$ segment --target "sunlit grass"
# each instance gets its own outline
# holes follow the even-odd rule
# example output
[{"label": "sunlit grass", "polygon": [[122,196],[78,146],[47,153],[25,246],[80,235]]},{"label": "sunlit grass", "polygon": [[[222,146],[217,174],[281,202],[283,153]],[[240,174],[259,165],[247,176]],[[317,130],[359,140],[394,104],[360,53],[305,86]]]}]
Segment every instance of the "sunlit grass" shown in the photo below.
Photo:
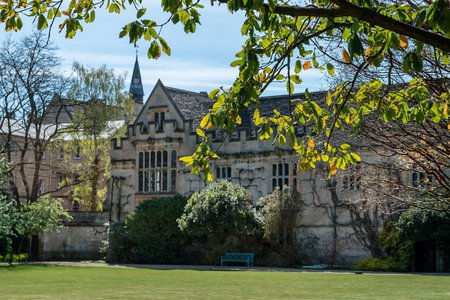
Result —
[{"label": "sunlit grass", "polygon": [[99,299],[124,299],[137,298],[160,299],[352,299],[450,299],[450,277],[440,276],[334,274],[314,273],[237,271],[156,270],[129,268],[37,266],[22,266],[0,267],[0,299],[7,299]]}]

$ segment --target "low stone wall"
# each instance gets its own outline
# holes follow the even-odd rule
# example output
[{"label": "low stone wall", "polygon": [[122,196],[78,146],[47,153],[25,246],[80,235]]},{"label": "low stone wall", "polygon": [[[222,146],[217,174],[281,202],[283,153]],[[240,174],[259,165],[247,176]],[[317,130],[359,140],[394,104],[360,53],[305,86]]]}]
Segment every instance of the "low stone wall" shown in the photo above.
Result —
[{"label": "low stone wall", "polygon": [[60,228],[57,232],[45,233],[41,235],[41,249],[40,258],[44,260],[49,260],[92,259],[97,259],[105,257],[105,243],[108,239],[108,226],[107,222],[109,218],[109,212],[71,212],[73,220],[66,223],[64,227]]}]

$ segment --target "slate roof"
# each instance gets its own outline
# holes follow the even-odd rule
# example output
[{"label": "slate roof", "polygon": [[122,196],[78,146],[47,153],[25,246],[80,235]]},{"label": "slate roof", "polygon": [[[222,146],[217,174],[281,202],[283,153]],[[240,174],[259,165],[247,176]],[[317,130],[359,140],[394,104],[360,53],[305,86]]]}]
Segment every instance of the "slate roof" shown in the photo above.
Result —
[{"label": "slate roof", "polygon": [[194,127],[197,127],[204,115],[206,115],[212,107],[215,102],[207,97],[209,96],[205,93],[198,93],[170,87],[165,87],[166,92],[174,103],[181,114],[184,120],[192,120]]},{"label": "slate roof", "polygon": [[[194,128],[198,127],[200,122],[204,115],[208,113],[214,103],[214,100],[209,99],[207,93],[200,93],[164,86],[166,92],[172,100],[181,114],[185,121],[192,120]],[[283,114],[289,114],[289,95],[277,95],[275,96],[265,96],[260,98],[259,109],[262,116],[269,116],[273,114],[274,109],[276,109]],[[256,108],[256,104],[251,104],[248,110],[241,115],[242,119],[242,123],[239,127],[252,127],[251,119]],[[325,100],[327,91],[322,91],[320,92],[314,92],[310,93],[310,99],[320,102]],[[291,99],[295,102],[296,99],[306,99],[304,92],[291,95]],[[293,103],[291,108],[293,109],[296,103]]]}]

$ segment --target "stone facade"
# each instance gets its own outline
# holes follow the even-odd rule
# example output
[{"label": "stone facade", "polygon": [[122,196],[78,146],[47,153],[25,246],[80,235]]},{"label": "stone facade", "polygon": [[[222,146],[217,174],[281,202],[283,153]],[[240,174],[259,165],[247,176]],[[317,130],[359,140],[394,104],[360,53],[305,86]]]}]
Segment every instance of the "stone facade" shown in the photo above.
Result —
[{"label": "stone facade", "polygon": [[[192,154],[195,150],[198,142],[195,132],[203,115],[211,108],[213,101],[203,93],[197,93],[164,86],[159,80],[150,95],[140,110],[134,123],[129,125],[125,138],[113,141],[110,199],[111,214],[116,221],[122,220],[144,200],[177,194],[188,196],[202,189],[207,184],[201,175],[195,175],[179,161],[180,157]],[[319,170],[297,173],[297,155],[286,147],[273,146],[271,141],[259,141],[256,128],[252,127],[249,117],[254,114],[251,106],[248,112],[242,116],[244,122],[229,136],[224,138],[220,132],[208,132],[213,141],[213,149],[217,149],[220,158],[212,162],[212,169],[216,179],[225,179],[247,188],[253,196],[254,201],[272,192],[275,187],[286,185],[298,191],[302,201],[302,209],[298,224],[298,238],[314,237],[317,250],[311,257],[311,263],[325,262],[332,251],[339,250],[338,263],[349,264],[362,257],[370,255],[355,238],[352,229],[349,225],[350,217],[346,210],[333,204],[333,189],[340,198],[349,194],[359,193],[357,187],[352,191],[344,188],[340,182],[328,180],[328,175]],[[275,106],[280,112],[287,109],[287,96],[261,97],[260,111],[266,115],[272,112]],[[297,136],[305,135],[307,129],[302,126],[296,129]],[[372,159],[373,153],[362,153],[363,159]],[[314,93],[311,97],[321,97],[325,93]],[[295,95],[300,98],[305,95]]]}]

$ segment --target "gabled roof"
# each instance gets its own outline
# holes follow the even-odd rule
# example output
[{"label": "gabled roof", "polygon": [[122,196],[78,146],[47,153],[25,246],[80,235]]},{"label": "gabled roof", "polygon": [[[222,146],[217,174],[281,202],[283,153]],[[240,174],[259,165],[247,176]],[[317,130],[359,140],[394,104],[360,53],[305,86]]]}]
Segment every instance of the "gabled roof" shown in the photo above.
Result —
[{"label": "gabled roof", "polygon": [[193,126],[197,127],[204,115],[208,113],[214,103],[215,102],[207,97],[209,96],[205,93],[198,93],[170,87],[164,87],[165,91],[176,107],[184,120],[193,120]]},{"label": "gabled roof", "polygon": [[[150,99],[154,91],[158,86],[161,87],[173,105],[180,116],[185,121],[192,121],[193,128],[197,128],[203,116],[207,114],[214,104],[214,100],[208,98],[207,93],[201,92],[194,92],[176,88],[164,86],[162,82],[159,79],[149,98]],[[285,115],[289,114],[289,109],[293,109],[295,107],[295,103],[290,106],[289,103],[289,99],[295,100],[302,99],[307,99],[304,93],[292,94],[290,98],[288,95],[280,95],[260,97],[260,103],[257,105],[252,103],[246,111],[242,115],[242,124],[238,127],[252,127],[251,119],[256,108],[258,107],[262,116],[269,116],[273,114],[274,109]],[[310,92],[310,99],[319,102],[324,102],[327,91],[322,91],[318,92]],[[143,112],[141,111],[139,115]]]}]

